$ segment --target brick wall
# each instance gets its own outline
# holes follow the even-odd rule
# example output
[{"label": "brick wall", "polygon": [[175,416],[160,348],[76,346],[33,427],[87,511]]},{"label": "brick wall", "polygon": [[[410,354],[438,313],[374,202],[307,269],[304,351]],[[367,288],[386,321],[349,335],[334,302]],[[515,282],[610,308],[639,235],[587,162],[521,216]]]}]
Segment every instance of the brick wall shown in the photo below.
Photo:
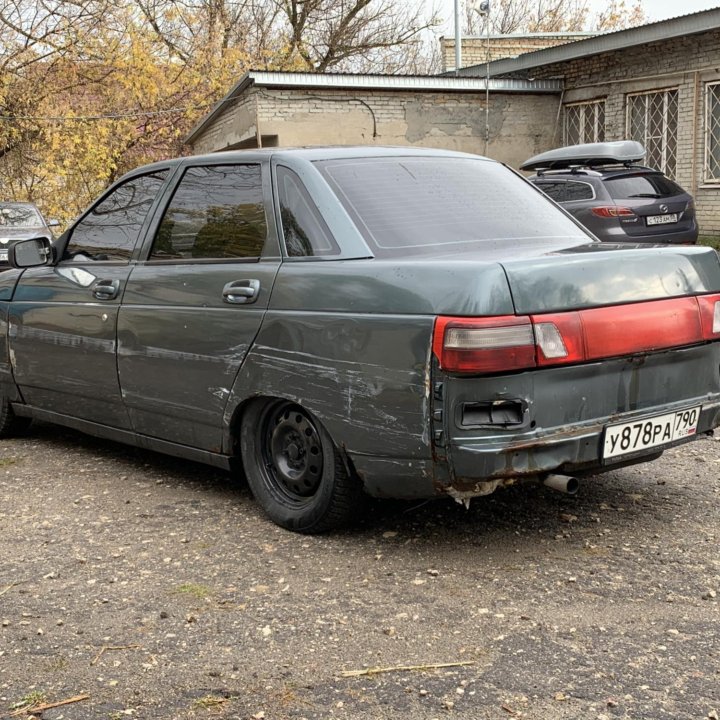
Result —
[{"label": "brick wall", "polygon": [[[257,133],[281,146],[370,144],[387,145],[413,145],[485,153],[485,93],[452,93],[384,91],[344,92],[340,90],[278,89],[254,88],[235,105],[229,107],[195,143],[194,152],[208,152],[227,148],[242,138],[253,136]],[[488,155],[514,166],[553,143],[559,99],[553,95],[525,95],[490,93],[490,138]],[[256,118],[246,110],[251,105],[255,108]]]},{"label": "brick wall", "polygon": [[[506,58],[513,58],[522,54],[572,42],[596,35],[591,33],[539,33],[529,34],[490,35],[489,52],[491,61]],[[488,45],[487,37],[463,37],[461,42],[462,58],[462,67],[467,67],[487,63]],[[442,37],[441,42],[441,52],[444,72],[455,69],[455,37]]]},{"label": "brick wall", "polygon": [[705,145],[705,83],[720,80],[720,30],[711,32],[653,43],[638,47],[533,69],[532,74],[536,79],[563,77],[565,84],[565,103],[605,98],[606,140],[626,139],[628,130],[626,121],[628,94],[678,88],[677,181],[695,195],[701,233],[720,234],[720,185],[704,182]]}]

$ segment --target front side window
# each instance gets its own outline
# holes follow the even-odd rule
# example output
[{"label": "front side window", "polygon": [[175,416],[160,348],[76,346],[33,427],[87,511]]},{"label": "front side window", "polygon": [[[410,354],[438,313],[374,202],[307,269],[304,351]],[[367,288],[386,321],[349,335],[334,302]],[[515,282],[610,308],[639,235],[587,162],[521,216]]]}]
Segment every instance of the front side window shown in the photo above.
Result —
[{"label": "front side window", "polygon": [[678,89],[676,89],[627,96],[627,132],[630,139],[638,141],[644,145],[646,150],[645,162],[648,166],[660,170],[670,177],[675,177],[677,156],[678,112]]},{"label": "front side window", "polygon": [[262,190],[261,166],[256,164],[191,167],[186,170],[171,200],[158,229],[149,260],[255,259],[260,257],[267,234],[267,225]]},{"label": "front side window", "polygon": [[287,255],[291,257],[319,256],[338,255],[339,249],[313,201],[297,175],[286,167],[279,166],[276,173],[283,234]]},{"label": "front side window", "polygon": [[704,176],[705,182],[720,183],[720,83],[709,83],[706,87],[706,98],[705,139],[705,161]]},{"label": "front side window", "polygon": [[117,187],[91,210],[73,229],[63,258],[78,261],[101,261],[128,262],[132,254],[149,211],[164,183],[167,172],[163,170],[154,173],[133,178]]},{"label": "front side window", "polygon": [[564,145],[571,145],[585,143],[603,142],[605,138],[605,100],[568,105],[564,105]]},{"label": "front side window", "polygon": [[533,243],[588,242],[588,236],[549,200],[510,170],[495,162],[461,157],[440,157],[403,156],[322,161],[316,164],[377,256],[390,258],[428,255],[473,253],[489,245],[509,247],[521,240]]}]

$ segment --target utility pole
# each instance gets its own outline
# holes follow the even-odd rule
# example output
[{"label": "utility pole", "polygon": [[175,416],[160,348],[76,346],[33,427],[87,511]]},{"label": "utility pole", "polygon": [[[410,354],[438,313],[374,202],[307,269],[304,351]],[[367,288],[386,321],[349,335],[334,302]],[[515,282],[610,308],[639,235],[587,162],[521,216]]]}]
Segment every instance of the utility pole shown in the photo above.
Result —
[{"label": "utility pole", "polygon": [[462,59],[461,46],[461,35],[462,31],[461,22],[461,0],[454,0],[455,30],[455,76],[460,76],[460,71]]}]

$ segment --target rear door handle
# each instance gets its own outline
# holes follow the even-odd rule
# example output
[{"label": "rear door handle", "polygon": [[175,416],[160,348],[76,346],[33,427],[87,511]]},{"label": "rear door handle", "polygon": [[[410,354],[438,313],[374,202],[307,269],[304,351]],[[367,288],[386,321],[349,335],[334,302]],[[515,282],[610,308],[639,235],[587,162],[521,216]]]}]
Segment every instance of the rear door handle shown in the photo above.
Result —
[{"label": "rear door handle", "polygon": [[96,282],[92,289],[92,293],[95,298],[101,300],[111,300],[117,297],[120,287],[119,280],[100,279]]},{"label": "rear door handle", "polygon": [[255,302],[259,296],[260,286],[260,281],[256,279],[246,279],[233,281],[225,285],[222,292],[224,302],[231,304],[249,304]]}]

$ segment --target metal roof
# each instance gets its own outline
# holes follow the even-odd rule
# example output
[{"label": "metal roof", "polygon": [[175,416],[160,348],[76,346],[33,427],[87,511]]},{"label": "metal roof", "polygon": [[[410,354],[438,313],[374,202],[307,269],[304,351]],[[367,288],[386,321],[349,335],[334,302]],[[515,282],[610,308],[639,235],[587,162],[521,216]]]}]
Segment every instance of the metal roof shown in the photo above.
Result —
[{"label": "metal roof", "polygon": [[[225,107],[252,86],[271,88],[292,88],[312,90],[344,90],[349,91],[372,90],[436,92],[484,92],[486,88],[485,80],[472,77],[442,76],[417,76],[354,74],[334,74],[248,71],[235,85],[192,130],[185,139],[185,143],[191,143],[208,128]],[[554,80],[531,80],[490,78],[489,87],[490,92],[517,93],[559,93],[562,89],[562,81]]]},{"label": "metal roof", "polygon": [[[490,63],[490,77],[528,70],[542,66],[643,45],[650,43],[704,32],[720,28],[720,7],[708,10],[606,34],[599,35],[595,37],[528,53],[512,58],[497,60]],[[486,70],[485,63],[460,69],[460,75],[466,77],[484,77]]]}]

